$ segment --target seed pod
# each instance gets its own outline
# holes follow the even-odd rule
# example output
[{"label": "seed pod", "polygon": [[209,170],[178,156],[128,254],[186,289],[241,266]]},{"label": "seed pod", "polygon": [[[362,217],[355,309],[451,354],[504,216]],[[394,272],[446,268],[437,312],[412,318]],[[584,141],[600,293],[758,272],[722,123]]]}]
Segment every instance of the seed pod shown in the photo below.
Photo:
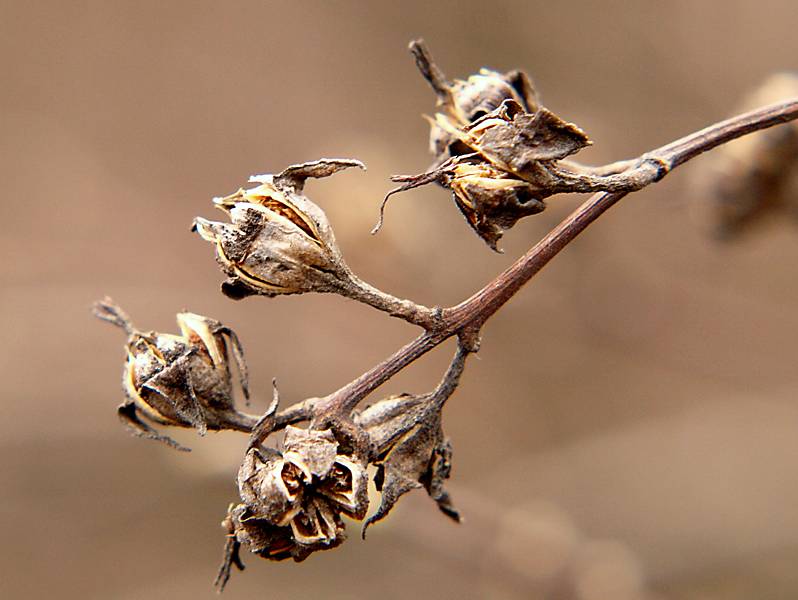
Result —
[{"label": "seed pod", "polygon": [[230,358],[236,363],[244,396],[249,399],[246,367],[240,342],[234,332],[217,321],[200,315],[185,312],[177,314],[177,321],[181,331],[180,335],[140,331],[134,328],[126,314],[107,297],[95,305],[93,314],[122,328],[127,332],[127,359],[123,375],[123,386],[127,400],[117,409],[121,420],[137,435],[161,441],[181,450],[186,450],[171,439],[157,432],[148,422],[171,426],[196,428],[201,435],[208,429],[215,430],[230,429],[249,432],[255,422],[254,417],[238,412],[234,405]]},{"label": "seed pod", "polygon": [[401,496],[414,489],[424,487],[443,513],[459,523],[460,517],[443,485],[451,470],[451,445],[443,433],[441,422],[441,409],[446,397],[434,393],[420,396],[405,394],[384,399],[367,408],[356,416],[356,423],[367,431],[375,444],[377,457],[375,463],[379,468],[374,482],[381,493],[381,503],[376,513],[367,519],[362,532],[364,538],[369,526],[387,515]]},{"label": "seed pod", "polygon": [[231,508],[224,523],[232,540],[226,545],[225,558],[218,581],[226,581],[232,564],[239,564],[237,551],[241,544],[247,545],[253,553],[272,560],[291,558],[299,562],[315,551],[334,548],[346,539],[342,514],[361,520],[365,515],[368,505],[366,462],[351,455],[339,454],[340,448],[331,430],[302,429],[287,426],[283,451],[253,447],[249,449],[238,474],[238,485],[242,503]]},{"label": "seed pod", "polygon": [[[493,166],[489,162],[472,157],[461,157],[450,161],[434,172],[413,176],[393,176],[392,181],[403,182],[402,186],[389,192],[383,202],[383,209],[390,195],[435,181],[452,191],[453,199],[469,225],[494,251],[501,252],[497,245],[506,230],[510,228],[521,218],[541,212],[546,208],[545,202],[538,197],[540,190],[535,186]],[[379,228],[382,221],[382,210],[379,223],[375,230]]]},{"label": "seed pod", "polygon": [[269,296],[309,292],[335,292],[351,279],[351,274],[340,253],[330,225],[323,211],[302,194],[305,180],[310,177],[326,177],[342,169],[355,166],[365,168],[358,160],[322,159],[314,162],[291,166],[279,174],[254,176],[249,180],[260,185],[247,190],[241,189],[232,195],[214,200],[215,205],[230,216],[232,223],[213,222],[200,218],[195,219],[194,228],[202,238],[215,244],[218,263],[230,278],[222,284],[222,292],[235,300],[257,294]]},{"label": "seed pod", "polygon": [[363,465],[344,455],[337,455],[328,475],[319,485],[317,489],[318,493],[340,508],[343,513],[354,519],[360,520],[364,518],[368,507],[368,480],[367,473]]},{"label": "seed pod", "polygon": [[287,427],[283,444],[284,448],[284,456],[302,466],[303,470],[318,480],[322,480],[326,478],[335,461],[338,448],[338,444],[333,433],[329,430],[300,429],[293,427]]},{"label": "seed pod", "polygon": [[[543,194],[549,189],[551,177],[546,170],[546,163],[564,158],[592,144],[586,134],[574,124],[566,122],[543,107],[532,113],[525,112],[524,107],[514,100],[506,100],[496,109],[473,123],[461,128],[450,128],[450,133],[458,138],[464,145],[497,168],[536,185]],[[441,120],[442,127],[450,127],[446,120]]]},{"label": "seed pod", "polygon": [[[291,519],[290,512],[301,504],[307,493],[325,498],[335,504],[340,511],[356,519],[362,519],[368,506],[365,460],[343,453],[331,430],[302,429],[288,426],[285,431],[282,453],[251,448],[239,473],[239,489],[243,500],[249,505],[257,508],[258,515],[276,524],[283,524]],[[282,496],[277,505],[285,507],[284,512],[272,512],[263,505],[264,501],[272,502],[271,496]]]},{"label": "seed pod", "polygon": [[452,83],[446,80],[443,74],[434,62],[426,46],[421,39],[410,43],[410,50],[422,75],[429,83],[437,97],[436,109],[438,112],[435,119],[430,119],[430,151],[436,159],[430,170],[437,168],[453,156],[458,156],[468,152],[451,132],[472,123],[497,108],[506,100],[514,100],[524,107],[527,112],[534,112],[538,105],[535,89],[525,72],[515,70],[503,74],[489,69],[482,68],[478,74],[469,76],[467,80],[456,80]]},{"label": "seed pod", "polygon": [[284,459],[277,451],[266,452],[251,448],[247,453],[239,470],[238,481],[239,493],[243,502],[259,517],[276,526],[286,526],[299,511],[303,486],[311,480],[311,474],[303,469],[304,465]]},{"label": "seed pod", "polygon": [[431,121],[431,150],[435,157],[434,165],[424,174],[391,178],[405,184],[389,193],[384,200],[375,232],[382,226],[385,203],[393,193],[434,182],[452,190],[455,202],[471,227],[494,251],[499,251],[497,244],[503,233],[523,217],[541,212],[545,207],[544,199],[552,194],[569,191],[582,191],[591,186],[601,188],[602,182],[583,177],[563,168],[557,162],[591,144],[586,134],[574,124],[566,122],[539,105],[529,79],[521,71],[502,74],[484,69],[464,82],[448,83],[434,63],[422,42],[413,42],[411,48],[420,70],[438,96],[437,113]]}]

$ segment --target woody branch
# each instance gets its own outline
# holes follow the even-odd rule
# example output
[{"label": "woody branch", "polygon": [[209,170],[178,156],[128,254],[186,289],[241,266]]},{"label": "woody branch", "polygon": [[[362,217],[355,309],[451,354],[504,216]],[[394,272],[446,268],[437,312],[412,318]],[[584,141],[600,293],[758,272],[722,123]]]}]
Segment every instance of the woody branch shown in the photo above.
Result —
[{"label": "woody branch", "polygon": [[[351,382],[324,398],[311,400],[289,407],[277,414],[277,424],[286,424],[303,420],[329,411],[344,412],[350,410],[369,394],[400,371],[452,336],[467,336],[473,340],[485,322],[519,291],[536,274],[593,222],[630,192],[600,192],[593,195],[506,270],[469,298],[455,306],[443,309],[439,326],[427,331],[383,361]],[[644,154],[629,163],[636,164],[626,176],[637,183],[636,189],[641,189],[660,180],[672,170],[704,152],[742,136],[798,118],[798,98],[748,112],[717,123]]]}]

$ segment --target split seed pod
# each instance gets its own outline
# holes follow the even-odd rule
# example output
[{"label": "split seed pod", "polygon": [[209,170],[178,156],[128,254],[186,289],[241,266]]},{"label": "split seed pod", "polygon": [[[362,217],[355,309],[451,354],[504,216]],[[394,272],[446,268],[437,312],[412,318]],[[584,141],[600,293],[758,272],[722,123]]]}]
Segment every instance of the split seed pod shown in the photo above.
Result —
[{"label": "split seed pod", "polygon": [[496,109],[506,100],[514,100],[523,106],[527,112],[534,112],[537,108],[538,102],[534,88],[526,73],[516,70],[504,73],[484,68],[477,74],[469,76],[466,80],[457,80],[449,82],[434,62],[426,46],[422,40],[412,41],[409,48],[423,77],[427,80],[437,97],[436,107],[437,113],[435,119],[430,119],[431,128],[430,137],[430,152],[436,157],[430,171],[440,166],[450,158],[467,152],[458,141],[457,137],[452,135],[451,130],[464,127]]},{"label": "split seed pod", "polygon": [[186,450],[169,437],[159,433],[149,423],[171,426],[196,428],[202,436],[206,430],[232,429],[242,431],[250,431],[256,420],[251,416],[238,412],[234,405],[230,361],[235,361],[244,397],[249,400],[246,366],[241,345],[235,333],[217,321],[200,315],[185,312],[177,314],[177,321],[181,331],[179,335],[154,332],[143,332],[135,329],[127,315],[107,298],[95,304],[94,315],[124,329],[128,335],[126,346],[127,358],[123,374],[123,384],[126,400],[118,409],[119,418],[136,435],[160,441],[178,449]]},{"label": "split seed pod", "polygon": [[450,477],[452,452],[451,446],[442,429],[442,410],[445,403],[455,390],[462,374],[467,356],[477,347],[471,344],[468,349],[460,340],[456,353],[446,373],[437,388],[432,393],[421,395],[402,394],[383,399],[355,415],[355,424],[367,432],[374,449],[375,463],[379,468],[374,482],[381,493],[381,503],[378,509],[366,522],[363,529],[364,538],[368,526],[386,516],[401,496],[414,489],[424,487],[443,513],[459,523],[461,518],[444,486],[444,481]]},{"label": "split seed pod", "polygon": [[540,191],[536,186],[473,156],[453,159],[435,171],[415,176],[398,176],[391,179],[404,184],[386,194],[383,207],[391,195],[435,181],[452,191],[453,199],[469,225],[492,250],[501,252],[497,245],[505,230],[509,229],[521,218],[542,212],[547,206],[539,197]]},{"label": "split seed pod", "polygon": [[452,454],[450,442],[443,433],[441,421],[442,404],[446,398],[435,393],[420,396],[405,394],[389,397],[374,404],[357,415],[356,423],[368,432],[376,449],[378,471],[374,481],[381,494],[381,503],[378,509],[366,522],[363,529],[363,537],[371,524],[384,518],[402,495],[414,489],[424,487],[443,513],[459,523],[461,518],[444,487],[444,482],[450,475]]},{"label": "split seed pod", "polygon": [[215,205],[230,216],[231,223],[214,222],[199,218],[195,219],[194,228],[203,239],[216,245],[217,260],[229,278],[222,285],[223,294],[235,299],[257,294],[269,296],[310,292],[336,292],[351,279],[351,274],[343,259],[326,216],[321,209],[302,194],[305,179],[325,177],[349,167],[366,168],[360,161],[346,159],[322,159],[317,161],[291,166],[279,174],[252,176],[249,181],[260,185],[249,189],[241,189],[232,195],[214,200]]},{"label": "split seed pod", "polygon": [[[521,104],[513,100],[506,100],[496,109],[473,123],[461,128],[451,128],[449,132],[471,151],[501,170],[534,184],[544,196],[551,186],[551,176],[547,168],[549,162],[563,159],[591,144],[587,134],[574,124],[565,121],[547,109],[541,107],[534,113],[527,113]],[[449,127],[448,123],[442,119],[441,126]]]},{"label": "split seed pod", "polygon": [[250,448],[239,471],[238,482],[241,503],[231,507],[223,524],[228,530],[229,539],[219,581],[226,582],[232,564],[239,564],[238,549],[243,543],[254,553],[271,560],[303,560],[314,551],[334,548],[346,539],[342,514],[361,521],[368,508],[368,483],[365,460],[340,453],[339,445],[331,430],[300,429],[289,425],[286,429],[283,451],[258,447]]},{"label": "split seed pod", "polygon": [[405,184],[386,195],[374,233],[382,226],[385,203],[392,194],[434,181],[451,190],[456,204],[474,231],[495,251],[499,251],[497,244],[503,233],[523,217],[541,212],[545,207],[544,198],[593,183],[574,175],[556,163],[591,143],[586,134],[574,124],[566,122],[539,104],[529,79],[519,70],[504,74],[484,69],[466,81],[447,82],[421,42],[414,42],[410,46],[420,70],[438,95],[437,112],[431,123],[431,149],[436,159],[430,171],[414,176],[398,176],[391,179]]}]

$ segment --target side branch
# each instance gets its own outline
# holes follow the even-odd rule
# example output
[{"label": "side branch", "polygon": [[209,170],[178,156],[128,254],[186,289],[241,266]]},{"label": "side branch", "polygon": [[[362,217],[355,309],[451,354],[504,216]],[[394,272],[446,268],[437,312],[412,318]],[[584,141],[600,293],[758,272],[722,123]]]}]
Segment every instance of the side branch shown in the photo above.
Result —
[{"label": "side branch", "polygon": [[428,330],[433,329],[440,325],[440,309],[430,308],[406,299],[397,298],[367,283],[354,275],[352,275],[349,280],[344,283],[339,293],[344,296],[370,306],[386,313]]},{"label": "side branch", "polygon": [[[312,415],[354,406],[369,394],[401,370],[452,336],[477,330],[553,258],[600,216],[630,192],[600,192],[591,197],[500,275],[465,301],[442,311],[438,327],[426,332],[371,369],[327,397],[310,399],[290,407],[276,415],[277,423],[284,424],[304,420]],[[673,169],[704,152],[744,135],[798,118],[798,98],[764,107],[720,122],[642,155],[625,174],[642,176],[638,190],[658,181]]]}]

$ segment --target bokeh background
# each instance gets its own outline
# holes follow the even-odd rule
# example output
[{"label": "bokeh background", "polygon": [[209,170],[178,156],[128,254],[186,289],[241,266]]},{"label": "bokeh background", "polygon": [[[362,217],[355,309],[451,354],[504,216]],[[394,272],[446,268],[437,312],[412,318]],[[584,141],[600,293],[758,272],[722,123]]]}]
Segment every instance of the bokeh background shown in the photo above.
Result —
[{"label": "bokeh background", "polygon": [[[335,296],[231,300],[222,297],[210,247],[188,231],[193,216],[215,217],[209,198],[235,191],[249,176],[324,156],[361,158],[370,169],[309,183],[308,194],[328,212],[347,260],[357,273],[382,289],[431,305],[453,305],[480,287],[571,211],[581,197],[552,198],[547,212],[518,224],[503,240],[505,255],[494,254],[466,227],[445,191],[429,187],[394,198],[381,234],[368,235],[391,173],[418,173],[428,165],[426,114],[434,101],[405,48],[410,39],[423,35],[448,76],[465,76],[481,66],[527,69],[551,109],[584,128],[596,143],[579,157],[594,164],[633,156],[726,116],[743,95],[773,71],[798,68],[795,2],[415,2],[6,2],[0,3],[1,332],[0,507],[0,596],[4,598],[209,598],[224,538],[219,523],[235,493],[234,476],[247,439],[237,434],[180,435],[195,451],[186,455],[128,436],[117,421],[124,336],[89,316],[90,302],[108,293],[145,329],[175,331],[174,313],[184,308],[217,318],[239,331],[249,358],[257,412],[264,408],[275,376],[287,403],[335,390],[416,336],[412,327]],[[482,348],[445,412],[445,427],[456,449],[451,491],[467,521],[457,527],[421,491],[411,494],[361,543],[354,525],[346,545],[300,564],[270,563],[245,554],[246,572],[233,575],[226,598],[548,598],[564,600],[782,599],[798,597],[798,373],[796,366],[798,232],[793,223],[776,220],[727,245],[714,242],[694,177],[710,157],[702,157],[650,189],[625,199],[556,259],[485,328]],[[429,390],[439,378],[452,349],[446,345],[389,382],[379,393]]]}]

